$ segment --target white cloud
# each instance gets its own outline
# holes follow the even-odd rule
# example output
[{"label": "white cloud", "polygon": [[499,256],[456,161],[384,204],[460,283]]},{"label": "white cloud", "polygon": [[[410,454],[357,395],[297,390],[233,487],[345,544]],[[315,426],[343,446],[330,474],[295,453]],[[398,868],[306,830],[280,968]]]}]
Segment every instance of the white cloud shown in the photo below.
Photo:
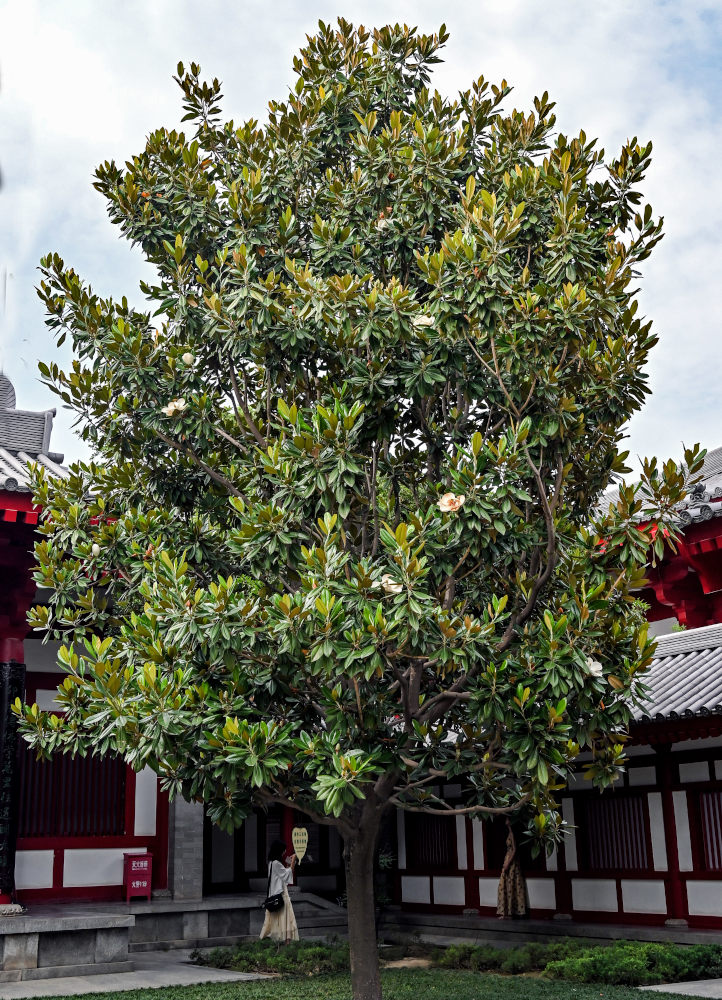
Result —
[{"label": "white cloud", "polygon": [[[721,442],[713,418],[722,352],[719,310],[714,301],[722,262],[719,249],[722,212],[718,178],[721,114],[718,106],[722,13],[718,3],[609,0],[608,4],[581,4],[576,0],[460,0],[444,9],[432,2],[277,2],[208,0],[201,6],[188,0],[127,0],[122,4],[100,4],[95,0],[8,0],[0,6],[0,162],[6,182],[0,196],[0,266],[12,273],[5,315],[0,315],[0,360],[17,385],[21,406],[56,405],[33,377],[37,358],[56,354],[33,289],[40,254],[56,249],[104,294],[134,294],[144,266],[138,256],[119,241],[91,184],[92,170],[105,158],[125,159],[141,148],[146,134],[159,125],[177,125],[181,114],[178,91],[170,78],[179,59],[200,61],[206,73],[224,80],[226,115],[236,120],[263,116],[268,98],[282,96],[292,79],[291,58],[320,18],[329,21],[339,13],[368,26],[398,19],[433,31],[444,17],[452,37],[433,82],[442,92],[453,93],[482,73],[494,82],[504,77],[515,87],[509,105],[527,106],[532,96],[546,89],[558,103],[559,128],[571,134],[583,128],[611,153],[628,137],[653,138],[656,156],[644,192],[657,213],[665,215],[667,236],[645,268],[641,306],[661,338],[650,369],[654,395],[631,425],[631,448],[637,453],[678,454],[680,441],[701,440],[710,447]],[[58,415],[56,446],[74,454],[80,449],[70,436],[68,414]]]}]

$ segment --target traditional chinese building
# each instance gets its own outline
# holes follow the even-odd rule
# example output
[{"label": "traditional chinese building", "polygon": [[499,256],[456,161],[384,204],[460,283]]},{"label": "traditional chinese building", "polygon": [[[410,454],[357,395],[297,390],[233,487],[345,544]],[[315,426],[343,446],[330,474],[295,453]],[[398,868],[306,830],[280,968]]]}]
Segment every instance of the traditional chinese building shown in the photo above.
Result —
[{"label": "traditional chinese building", "polygon": [[[650,692],[645,712],[635,718],[628,747],[629,761],[623,780],[612,790],[599,795],[584,778],[581,766],[562,799],[562,812],[572,831],[550,857],[534,859],[523,851],[532,918],[569,918],[575,921],[722,928],[722,623],[659,637],[656,657],[645,680]],[[399,924],[432,927],[451,929],[479,933],[479,919],[495,915],[497,886],[504,857],[504,825],[459,817],[454,820],[398,813],[398,898],[402,909]],[[444,793],[452,802],[462,789],[449,785]]]}]

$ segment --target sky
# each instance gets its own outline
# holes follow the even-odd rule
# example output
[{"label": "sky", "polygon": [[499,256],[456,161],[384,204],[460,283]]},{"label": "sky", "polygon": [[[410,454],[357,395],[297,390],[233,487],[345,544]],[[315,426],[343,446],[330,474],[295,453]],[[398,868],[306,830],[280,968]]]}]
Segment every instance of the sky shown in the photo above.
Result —
[{"label": "sky", "polygon": [[328,22],[340,15],[369,27],[399,20],[434,32],[444,17],[451,36],[431,84],[450,97],[482,73],[494,83],[506,79],[514,88],[506,106],[527,109],[534,95],[547,91],[557,103],[558,129],[569,135],[583,129],[611,154],[628,138],[653,139],[655,152],[643,195],[665,220],[665,237],[643,269],[639,311],[652,319],[660,340],[649,367],[652,395],[630,424],[628,445],[633,455],[681,456],[681,443],[722,446],[722,433],[711,418],[722,398],[722,311],[717,297],[722,285],[722,0],[605,0],[456,0],[452,3],[349,0],[203,0],[0,0],[0,367],[14,383],[20,409],[59,407],[51,446],[71,460],[86,455],[72,431],[72,416],[37,378],[38,359],[70,363],[69,346],[58,349],[44,323],[43,308],[35,292],[39,257],[54,250],[102,295],[125,296],[142,306],[138,282],[149,274],[139,253],[120,240],[92,183],[93,170],[104,160],[124,161],[143,148],[147,134],[159,126],[178,127],[181,115],[180,91],[171,79],[179,60],[200,62],[205,76],[223,80],[225,118],[264,120],[268,99],[283,98],[293,80],[292,57],[321,19]]}]

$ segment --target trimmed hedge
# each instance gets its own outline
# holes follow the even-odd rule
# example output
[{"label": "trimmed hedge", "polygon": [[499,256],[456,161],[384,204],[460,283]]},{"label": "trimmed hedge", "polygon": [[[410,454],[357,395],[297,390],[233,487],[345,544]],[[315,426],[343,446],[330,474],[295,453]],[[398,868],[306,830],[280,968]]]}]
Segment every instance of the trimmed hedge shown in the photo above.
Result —
[{"label": "trimmed hedge", "polygon": [[619,941],[604,945],[593,945],[586,940],[566,938],[548,943],[535,942],[513,949],[502,949],[491,946],[456,945],[434,952],[434,962],[438,967],[517,974],[538,971],[551,978],[584,983],[599,983],[634,986],[722,977],[722,945],[685,945],[631,941]]},{"label": "trimmed hedge", "polygon": [[310,976],[348,971],[349,967],[349,948],[347,942],[333,942],[328,944],[301,940],[284,945],[266,939],[246,941],[231,947],[216,948],[206,952],[196,950],[190,955],[191,960],[200,965],[245,972],[272,973],[297,976]]}]

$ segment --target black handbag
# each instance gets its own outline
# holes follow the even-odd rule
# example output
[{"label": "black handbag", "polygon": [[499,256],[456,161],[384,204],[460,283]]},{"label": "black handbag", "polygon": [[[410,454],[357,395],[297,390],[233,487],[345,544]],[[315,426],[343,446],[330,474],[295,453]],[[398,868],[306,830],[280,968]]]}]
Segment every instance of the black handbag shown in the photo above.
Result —
[{"label": "black handbag", "polygon": [[284,907],[284,900],[282,892],[269,896],[272,871],[272,863],[269,863],[269,874],[267,888],[267,895],[261,907],[271,914],[279,911]]}]

